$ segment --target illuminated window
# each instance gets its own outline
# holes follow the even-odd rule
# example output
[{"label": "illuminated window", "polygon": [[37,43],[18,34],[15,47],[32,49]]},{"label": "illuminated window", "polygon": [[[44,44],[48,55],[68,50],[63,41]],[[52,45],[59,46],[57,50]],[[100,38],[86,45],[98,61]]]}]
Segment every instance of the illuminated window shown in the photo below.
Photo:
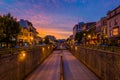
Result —
[{"label": "illuminated window", "polygon": [[115,36],[119,34],[119,28],[117,27],[118,28],[114,28],[113,31],[113,35]]}]

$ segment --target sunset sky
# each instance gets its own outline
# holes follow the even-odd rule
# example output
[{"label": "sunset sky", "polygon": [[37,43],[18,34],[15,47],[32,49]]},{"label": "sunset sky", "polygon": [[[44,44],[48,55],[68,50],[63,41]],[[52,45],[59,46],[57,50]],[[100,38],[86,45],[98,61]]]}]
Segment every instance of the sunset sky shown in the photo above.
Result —
[{"label": "sunset sky", "polygon": [[72,29],[75,24],[81,21],[87,22],[98,21],[100,18],[105,16],[108,10],[112,10],[113,9],[119,5],[120,5],[120,0],[0,0],[0,15],[9,13],[9,12],[19,20],[19,19],[23,19],[28,20],[33,23],[34,27],[37,28],[37,32],[38,31],[40,36],[42,37],[46,35],[47,34],[51,35],[55,35],[57,39],[58,38],[66,38],[70,35],[72,34]]}]

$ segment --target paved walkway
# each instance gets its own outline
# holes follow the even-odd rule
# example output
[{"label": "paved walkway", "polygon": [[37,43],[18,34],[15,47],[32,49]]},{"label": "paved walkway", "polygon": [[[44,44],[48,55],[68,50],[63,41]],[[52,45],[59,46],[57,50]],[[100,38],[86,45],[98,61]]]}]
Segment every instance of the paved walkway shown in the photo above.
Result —
[{"label": "paved walkway", "polygon": [[41,66],[37,68],[39,69],[37,69],[32,73],[34,74],[32,74],[25,80],[60,80],[60,51],[54,51],[53,54],[52,54],[40,65]]},{"label": "paved walkway", "polygon": [[32,73],[34,74],[32,74],[25,80],[60,80],[60,56],[61,54],[59,53],[62,53],[63,57],[63,64],[65,80],[100,80],[90,71],[80,62],[67,50],[63,50],[63,52],[62,52],[59,50],[56,51],[54,51],[53,54],[48,57],[43,63],[44,64],[40,64],[42,65]]},{"label": "paved walkway", "polygon": [[89,69],[85,66],[71,54],[68,50],[64,50],[63,53],[63,58],[64,72],[65,80],[100,80],[89,70],[87,70]]}]

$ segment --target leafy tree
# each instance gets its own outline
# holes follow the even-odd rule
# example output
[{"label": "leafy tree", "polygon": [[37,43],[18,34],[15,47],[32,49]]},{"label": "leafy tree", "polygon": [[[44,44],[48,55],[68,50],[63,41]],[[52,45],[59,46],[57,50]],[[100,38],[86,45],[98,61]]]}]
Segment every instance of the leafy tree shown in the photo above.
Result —
[{"label": "leafy tree", "polygon": [[44,43],[49,44],[50,42],[49,37],[46,36],[44,39],[45,39],[44,42]]},{"label": "leafy tree", "polygon": [[18,35],[20,31],[20,27],[18,22],[17,21],[15,17],[14,19],[13,15],[12,17],[10,13],[7,14],[0,17],[0,29],[1,29],[0,33],[1,37],[2,35],[1,42],[5,42],[8,48],[8,44],[11,43],[12,45],[13,40],[12,40],[14,37],[15,41],[14,41],[16,44],[17,40],[17,35]]},{"label": "leafy tree", "polygon": [[1,21],[2,21],[2,17],[0,15],[0,42],[3,34],[2,24]]},{"label": "leafy tree", "polygon": [[87,32],[83,31],[76,33],[75,38],[76,41],[77,39],[77,42],[81,42],[84,36],[84,38],[85,38],[87,34]]}]

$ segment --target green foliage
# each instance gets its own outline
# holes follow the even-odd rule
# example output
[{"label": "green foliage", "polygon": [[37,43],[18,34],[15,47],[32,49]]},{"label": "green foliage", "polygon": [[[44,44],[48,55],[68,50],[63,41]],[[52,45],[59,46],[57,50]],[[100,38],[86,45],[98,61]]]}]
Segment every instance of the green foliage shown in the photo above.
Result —
[{"label": "green foliage", "polygon": [[49,44],[50,42],[49,38],[47,36],[43,39],[45,39],[44,42],[45,44]]},{"label": "green foliage", "polygon": [[86,37],[87,33],[88,32],[82,31],[77,33],[76,32],[75,39],[77,42],[81,42],[83,37]]},{"label": "green foliage", "polygon": [[3,42],[5,42],[8,46],[8,43],[11,43],[13,38],[16,40],[17,39],[17,35],[18,35],[20,31],[20,27],[18,22],[15,20],[17,19],[10,15],[12,14],[8,13],[8,14],[1,16],[0,17],[0,36],[1,40],[0,41]]}]

